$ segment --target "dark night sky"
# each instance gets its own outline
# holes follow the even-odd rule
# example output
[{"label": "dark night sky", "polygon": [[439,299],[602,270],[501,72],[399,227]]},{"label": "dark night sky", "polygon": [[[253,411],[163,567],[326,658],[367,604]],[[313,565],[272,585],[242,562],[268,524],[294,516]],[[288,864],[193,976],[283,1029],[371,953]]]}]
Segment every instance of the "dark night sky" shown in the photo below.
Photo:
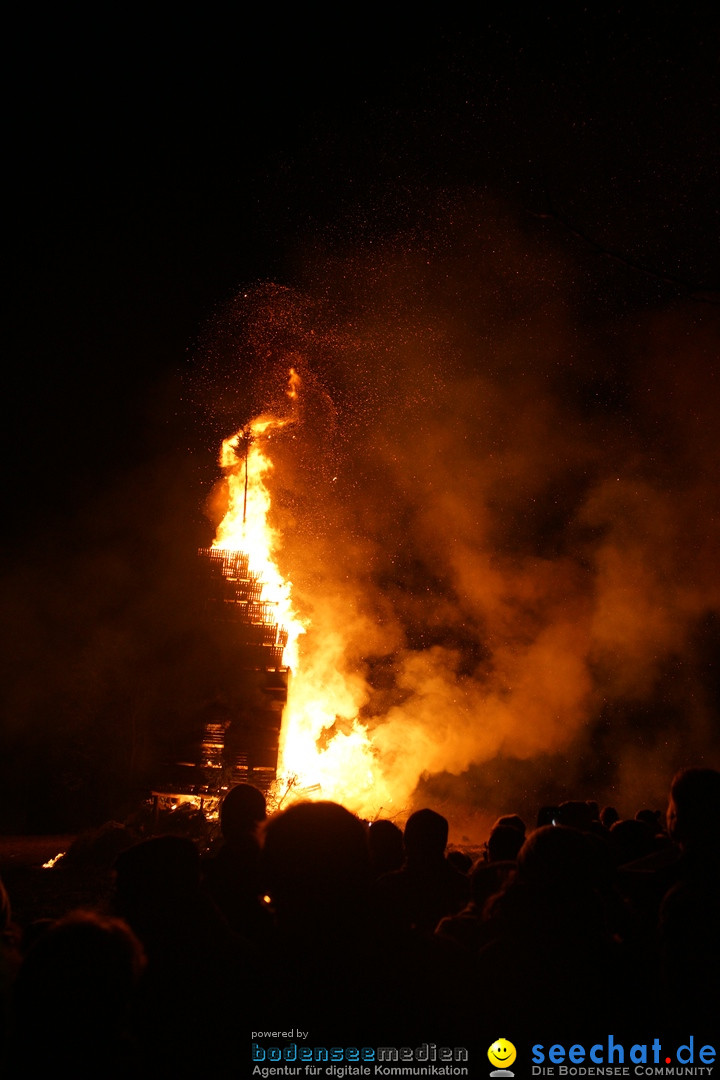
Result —
[{"label": "dark night sky", "polygon": [[604,269],[592,243],[648,270],[621,278],[624,294],[608,298],[619,307],[668,302],[678,295],[717,288],[718,19],[709,5],[662,4],[647,18],[635,7],[530,15],[511,5],[503,14],[475,15],[459,26],[374,18],[358,10],[348,25],[256,16],[252,27],[230,17],[194,11],[149,25],[136,16],[52,14],[17,33],[13,48],[8,170],[12,193],[5,209],[14,245],[10,255],[10,440],[24,463],[9,476],[13,500],[49,456],[66,462],[59,495],[63,500],[95,479],[85,448],[93,440],[99,471],[144,453],[143,409],[157,379],[177,372],[208,314],[241,284],[265,279],[292,283],[296,249],[316,231],[352,229],[375,218],[379,230],[401,217],[417,194],[439,187],[467,186],[499,196],[521,215],[555,214],[554,238]]},{"label": "dark night sky", "polygon": [[[568,6],[562,15],[508,5],[502,13],[463,15],[462,22],[391,19],[358,7],[320,22],[318,15],[259,12],[250,20],[199,7],[154,20],[124,8],[82,14],[62,8],[18,23],[8,49],[11,55],[6,148],[9,331],[5,351],[5,547],[8,579],[32,557],[51,574],[54,545],[77,545],[102,492],[168,455],[183,458],[187,506],[195,513],[212,466],[213,444],[193,414],[187,382],[203,327],[215,309],[246,283],[269,281],[292,286],[306,246],[361,236],[366,245],[406,221],[436,191],[472,191],[501,201],[529,231],[583,266],[586,319],[625,320],[684,301],[710,320],[717,318],[718,261],[718,16],[712,4],[655,4],[650,15],[636,5]],[[119,523],[115,529],[131,546],[136,534]]]}]

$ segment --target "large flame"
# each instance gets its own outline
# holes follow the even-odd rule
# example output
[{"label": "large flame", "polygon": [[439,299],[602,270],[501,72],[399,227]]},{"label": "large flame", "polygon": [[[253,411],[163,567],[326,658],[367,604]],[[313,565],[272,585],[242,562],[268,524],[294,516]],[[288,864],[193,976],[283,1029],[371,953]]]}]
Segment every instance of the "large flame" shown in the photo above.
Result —
[{"label": "large flame", "polygon": [[249,569],[263,581],[263,601],[273,604],[277,621],[288,633],[283,661],[292,670],[281,736],[278,775],[283,797],[299,793],[337,800],[354,810],[370,817],[394,807],[391,789],[373,749],[365,726],[357,718],[366,693],[363,683],[344,672],[341,637],[325,632],[321,637],[306,617],[302,618],[293,605],[291,582],[282,577],[276,561],[281,538],[269,522],[271,499],[266,480],[274,468],[271,452],[272,435],[299,420],[295,408],[302,383],[297,372],[291,367],[286,394],[291,408],[284,418],[263,414],[223,441],[219,460],[226,479],[228,508],[213,542],[214,548],[244,551],[249,557]]},{"label": "large flame", "polygon": [[[290,630],[286,661],[292,672],[281,737],[280,775],[294,790],[336,799],[363,816],[403,816],[418,805],[431,805],[449,817],[452,835],[482,837],[500,813],[536,814],[538,800],[549,803],[575,797],[658,806],[673,770],[717,755],[717,682],[713,676],[719,621],[715,521],[706,509],[716,503],[717,445],[710,436],[715,394],[712,333],[682,311],[622,339],[632,364],[622,396],[603,399],[595,374],[576,381],[573,348],[586,348],[614,387],[615,360],[581,332],[569,331],[552,275],[543,278],[536,260],[486,260],[484,243],[462,245],[435,264],[409,251],[407,267],[392,259],[353,268],[352,296],[336,263],[324,270],[331,317],[285,290],[261,291],[229,314],[227,360],[212,388],[236,376],[237,348],[255,363],[253,382],[238,380],[237,396],[221,407],[240,408],[249,384],[260,402],[275,402],[278,381],[296,356],[305,384],[292,377],[288,399],[226,442],[225,472],[235,494],[215,544],[249,552],[253,569],[287,604],[276,616]],[[493,300],[497,264],[513,287]],[[529,321],[519,329],[514,313],[525,304]],[[437,293],[445,298],[438,312],[423,299]],[[401,284],[396,308],[386,304]],[[257,518],[259,540],[248,535]]]}]

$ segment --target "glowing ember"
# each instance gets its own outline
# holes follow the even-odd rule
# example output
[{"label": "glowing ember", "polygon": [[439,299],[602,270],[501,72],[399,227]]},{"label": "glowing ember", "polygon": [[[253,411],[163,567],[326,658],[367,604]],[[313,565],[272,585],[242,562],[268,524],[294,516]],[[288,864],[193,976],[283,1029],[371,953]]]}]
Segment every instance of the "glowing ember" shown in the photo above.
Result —
[{"label": "glowing ember", "polygon": [[220,459],[227,485],[227,511],[217,531],[212,548],[246,552],[250,569],[263,583],[263,600],[274,606],[274,618],[288,633],[282,662],[292,670],[281,738],[278,776],[279,802],[312,797],[336,799],[358,812],[371,816],[394,803],[388,786],[383,779],[366,729],[357,717],[366,693],[362,682],[342,673],[342,642],[338,635],[320,634],[293,607],[291,582],[284,580],[275,561],[281,538],[268,522],[271,500],[266,481],[273,469],[270,445],[273,434],[298,420],[293,408],[298,399],[301,379],[291,367],[287,393],[291,411],[283,418],[262,415],[223,442]]},{"label": "glowing ember", "polygon": [[64,852],[60,852],[54,857],[50,859],[46,862],[42,864],[42,869],[50,869],[54,868],[61,859],[65,857],[66,853]]},{"label": "glowing ember", "polygon": [[159,795],[158,796],[158,809],[172,814],[180,810],[201,810],[206,820],[211,822],[219,820],[219,811],[220,799],[216,797],[190,795],[186,794],[174,795]]}]

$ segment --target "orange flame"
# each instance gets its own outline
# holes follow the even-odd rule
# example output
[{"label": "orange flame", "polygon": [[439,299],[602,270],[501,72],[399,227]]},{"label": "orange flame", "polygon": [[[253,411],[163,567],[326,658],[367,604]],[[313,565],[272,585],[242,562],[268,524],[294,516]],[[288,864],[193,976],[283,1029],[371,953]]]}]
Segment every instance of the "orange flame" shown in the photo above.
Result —
[{"label": "orange flame", "polygon": [[263,581],[263,599],[276,607],[277,621],[289,633],[284,662],[293,668],[297,661],[297,642],[305,627],[293,609],[290,584],[282,578],[275,560],[279,537],[269,524],[270,495],[264,480],[274,467],[262,439],[293,422],[293,418],[282,419],[262,415],[221,443],[220,464],[225,471],[228,499],[228,509],[219,527],[213,544],[213,548],[242,551],[248,555],[250,568]]},{"label": "orange flame", "polygon": [[[276,560],[280,537],[268,521],[272,501],[266,482],[274,467],[269,446],[273,433],[297,421],[294,411],[284,418],[262,415],[222,442],[220,461],[227,480],[228,509],[217,531],[213,548],[244,551],[249,557],[249,567],[263,581],[263,599],[275,605],[276,619],[289,634],[283,662],[292,670],[281,736],[278,775],[279,785],[292,797],[292,793],[337,800],[359,813],[374,817],[382,806],[386,811],[393,803],[390,787],[384,778],[366,728],[357,718],[367,692],[361,679],[344,673],[342,637],[325,632],[321,639],[308,620],[301,617],[293,606],[291,583],[281,576]],[[298,401],[301,384],[300,375],[291,367],[286,395],[293,407]]]}]

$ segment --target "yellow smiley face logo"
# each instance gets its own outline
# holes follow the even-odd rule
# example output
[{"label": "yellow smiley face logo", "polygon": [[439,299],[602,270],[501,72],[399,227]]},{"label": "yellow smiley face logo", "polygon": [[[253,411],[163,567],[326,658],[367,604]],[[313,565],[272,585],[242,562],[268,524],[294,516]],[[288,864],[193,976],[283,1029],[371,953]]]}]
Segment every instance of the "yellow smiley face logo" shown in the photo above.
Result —
[{"label": "yellow smiley face logo", "polygon": [[497,1039],[490,1047],[488,1051],[488,1057],[491,1064],[499,1068],[505,1068],[511,1066],[516,1058],[516,1050],[513,1044],[505,1039]]}]

